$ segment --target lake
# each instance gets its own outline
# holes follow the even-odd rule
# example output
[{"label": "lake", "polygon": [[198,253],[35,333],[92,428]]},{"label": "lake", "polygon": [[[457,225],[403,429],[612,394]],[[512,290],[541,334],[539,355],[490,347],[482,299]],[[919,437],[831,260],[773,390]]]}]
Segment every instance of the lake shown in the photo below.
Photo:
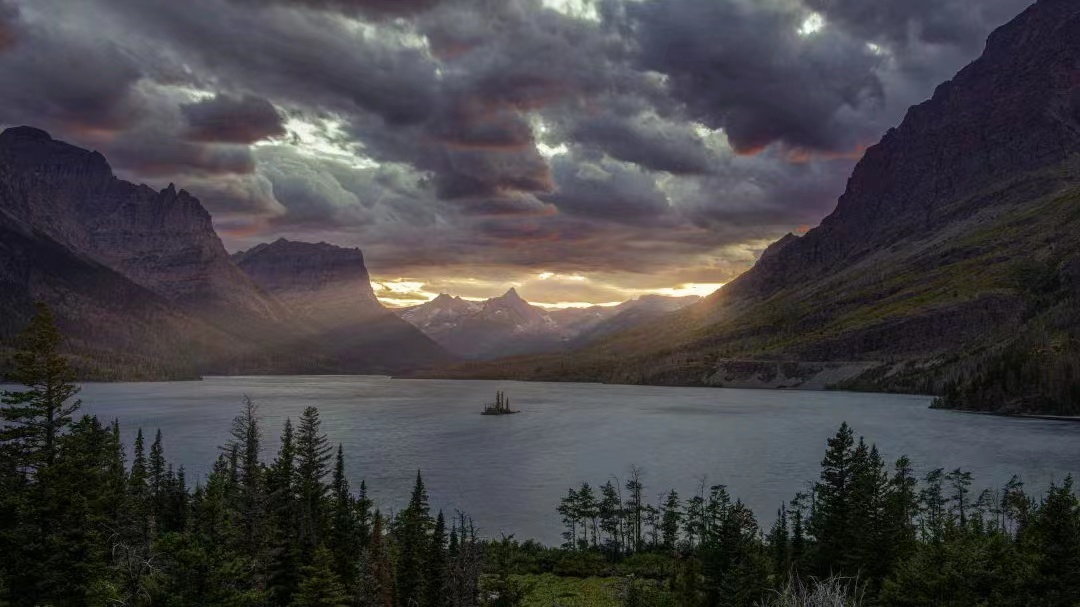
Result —
[{"label": "lake", "polygon": [[[977,488],[1000,486],[1017,473],[1035,490],[1080,470],[1080,423],[1008,418],[929,410],[929,397],[873,394],[445,380],[397,380],[381,377],[213,377],[200,382],[85,384],[82,391],[83,411],[108,420],[118,418],[129,443],[141,426],[149,443],[158,427],[163,431],[166,456],[174,463],[185,466],[192,481],[205,477],[246,393],[258,404],[265,435],[263,458],[270,461],[276,452],[280,428],[286,417],[297,419],[305,406],[318,406],[330,441],[344,444],[348,472],[354,491],[365,478],[371,495],[385,512],[400,508],[410,493],[416,470],[422,468],[434,508],[468,512],[487,536],[508,533],[558,544],[562,524],[554,509],[569,487],[586,480],[596,486],[613,477],[624,478],[632,465],[642,466],[648,495],[653,498],[673,487],[688,498],[704,476],[710,484],[721,483],[755,510],[764,526],[770,524],[779,505],[816,478],[827,438],[846,420],[891,461],[903,453],[911,457],[920,473],[936,467],[971,469]],[[505,390],[520,415],[480,416],[482,405],[493,400],[496,389]]]}]

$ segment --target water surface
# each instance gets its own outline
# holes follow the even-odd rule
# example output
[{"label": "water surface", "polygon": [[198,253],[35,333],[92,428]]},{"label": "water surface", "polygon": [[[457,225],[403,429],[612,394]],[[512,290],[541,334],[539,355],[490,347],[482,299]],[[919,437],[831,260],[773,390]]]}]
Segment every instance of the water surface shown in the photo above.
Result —
[{"label": "water surface", "polygon": [[[434,508],[468,511],[486,534],[512,533],[556,544],[561,530],[555,507],[568,488],[585,479],[596,486],[613,477],[624,478],[632,464],[644,468],[647,491],[653,497],[673,487],[688,497],[704,476],[709,484],[724,483],[768,524],[778,506],[816,477],[826,441],[844,420],[878,446],[889,460],[907,453],[919,470],[960,467],[974,471],[978,487],[1000,486],[1016,473],[1035,489],[1080,471],[1080,423],[1017,419],[930,410],[928,397],[845,393],[444,380],[396,380],[380,377],[333,376],[307,377],[214,377],[200,382],[88,384],[82,388],[83,412],[120,420],[127,441],[141,426],[150,438],[157,427],[163,430],[167,458],[186,467],[192,480],[206,475],[245,394],[257,401],[265,430],[264,458],[270,460],[277,450],[279,429],[287,416],[296,420],[305,406],[318,406],[329,438],[344,445],[349,476],[354,488],[365,478],[371,495],[386,512],[404,505],[418,468],[423,470]],[[479,415],[483,403],[493,400],[496,389],[505,390],[521,414],[495,417]]]}]

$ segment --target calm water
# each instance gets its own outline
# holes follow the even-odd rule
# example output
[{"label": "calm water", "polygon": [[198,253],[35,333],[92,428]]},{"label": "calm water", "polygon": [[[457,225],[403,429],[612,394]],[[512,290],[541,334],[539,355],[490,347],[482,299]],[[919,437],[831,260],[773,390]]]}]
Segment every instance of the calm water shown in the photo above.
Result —
[{"label": "calm water", "polygon": [[[687,497],[705,475],[710,483],[724,483],[768,524],[778,506],[816,477],[826,440],[845,419],[891,458],[907,453],[921,471],[936,467],[963,467],[976,473],[976,486],[1001,486],[1014,472],[1038,489],[1080,470],[1080,423],[1012,419],[928,410],[926,397],[838,393],[501,382],[394,380],[378,377],[229,377],[196,382],[84,385],[84,411],[120,421],[129,441],[140,426],[150,435],[161,427],[168,459],[186,467],[192,480],[207,472],[245,393],[257,401],[264,424],[266,460],[276,452],[280,427],[286,417],[297,418],[305,406],[318,405],[330,440],[344,444],[349,475],[354,488],[365,478],[372,496],[385,511],[403,506],[418,468],[423,470],[434,508],[468,511],[486,534],[510,533],[556,543],[561,529],[555,507],[570,485],[586,480],[595,485],[615,476],[624,478],[631,465],[643,466],[650,496],[673,487]],[[520,415],[497,417],[479,416],[480,404],[492,400],[496,389],[505,389]]]}]

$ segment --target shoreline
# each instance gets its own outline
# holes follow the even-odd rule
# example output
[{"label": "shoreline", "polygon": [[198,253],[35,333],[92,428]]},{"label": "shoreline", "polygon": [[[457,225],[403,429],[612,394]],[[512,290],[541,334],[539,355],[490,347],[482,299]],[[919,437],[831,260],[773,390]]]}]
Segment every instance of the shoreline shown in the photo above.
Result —
[{"label": "shoreline", "polygon": [[[840,390],[827,387],[823,388],[752,386],[679,385],[667,384],[627,384],[596,381],[553,381],[483,378],[456,378],[403,376],[374,373],[304,373],[300,374],[209,374],[197,377],[170,379],[108,380],[75,380],[81,384],[93,384],[193,382],[221,378],[266,377],[382,377],[394,380],[459,381],[512,381],[517,382],[563,384],[568,383],[683,388],[755,390],[797,392],[838,392],[856,394],[899,394],[916,397],[935,398],[935,395],[879,391],[851,390]],[[931,409],[950,412],[1035,420],[1080,423],[1080,416],[1028,413],[1012,413],[966,409],[943,408],[930,405]]]}]

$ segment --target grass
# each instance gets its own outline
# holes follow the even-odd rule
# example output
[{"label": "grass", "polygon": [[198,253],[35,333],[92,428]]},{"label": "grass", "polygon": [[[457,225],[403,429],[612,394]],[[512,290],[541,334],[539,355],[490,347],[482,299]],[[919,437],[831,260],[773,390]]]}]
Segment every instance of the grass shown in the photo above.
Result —
[{"label": "grass", "polygon": [[620,605],[618,598],[619,577],[601,578],[595,577],[583,578],[562,577],[549,573],[538,575],[514,576],[532,588],[522,607],[551,607],[555,605],[562,607],[616,607]]}]

